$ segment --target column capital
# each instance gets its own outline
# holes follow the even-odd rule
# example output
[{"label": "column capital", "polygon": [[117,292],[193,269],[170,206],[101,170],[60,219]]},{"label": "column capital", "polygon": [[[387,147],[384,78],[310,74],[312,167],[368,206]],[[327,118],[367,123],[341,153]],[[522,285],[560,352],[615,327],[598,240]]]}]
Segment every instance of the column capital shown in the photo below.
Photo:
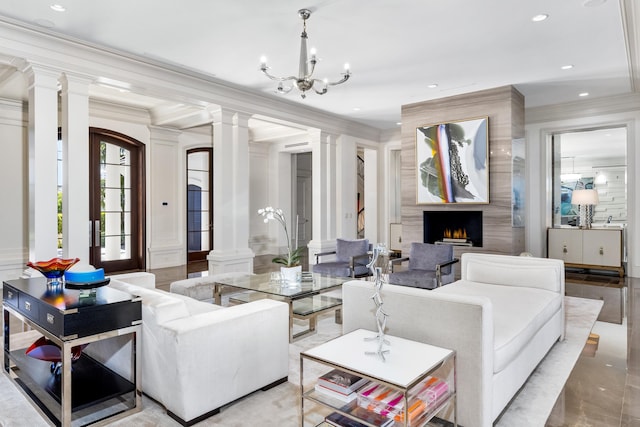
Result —
[{"label": "column capital", "polygon": [[73,93],[79,95],[88,96],[88,89],[89,85],[93,82],[93,79],[89,76],[76,73],[65,72],[61,74],[59,79],[63,93]]},{"label": "column capital", "polygon": [[30,63],[26,63],[25,67],[21,71],[26,75],[28,82],[28,87],[29,89],[36,86],[42,87],[53,88],[57,89],[59,79],[62,74],[60,70],[51,67]]},{"label": "column capital", "polygon": [[233,110],[225,108],[220,108],[216,110],[210,112],[213,120],[213,125],[220,124],[234,125],[234,118],[237,112]]},{"label": "column capital", "polygon": [[317,142],[325,144],[336,144],[336,141],[339,135],[327,132],[321,129],[315,128],[308,128],[308,133],[312,142]]},{"label": "column capital", "polygon": [[245,128],[248,128],[248,121],[252,116],[252,114],[250,114],[242,112],[236,112],[233,117],[233,123],[236,127],[237,126]]},{"label": "column capital", "polygon": [[178,143],[178,138],[182,131],[177,129],[163,127],[151,125],[147,126],[150,132],[151,139],[168,141]]}]

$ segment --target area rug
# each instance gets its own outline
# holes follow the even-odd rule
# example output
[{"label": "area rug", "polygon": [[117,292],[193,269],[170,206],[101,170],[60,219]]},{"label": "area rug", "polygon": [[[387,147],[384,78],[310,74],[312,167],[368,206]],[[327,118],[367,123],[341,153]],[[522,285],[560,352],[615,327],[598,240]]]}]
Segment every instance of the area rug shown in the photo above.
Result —
[{"label": "area rug", "polygon": [[[584,346],[602,305],[602,301],[565,296],[566,312],[566,333],[564,342],[557,342],[495,424],[499,427],[543,427]],[[338,336],[341,332],[340,325],[335,324],[333,316],[325,316],[318,323],[318,333],[290,345],[289,381],[266,392],[256,392],[223,408],[220,413],[198,424],[196,426],[234,427],[265,426],[291,427],[300,425],[299,370],[299,352]],[[8,379],[6,375],[0,375],[0,427],[30,427],[49,426],[27,400],[19,388]],[[143,400],[143,411],[111,424],[115,426],[161,426],[174,427],[180,425],[167,416],[162,407],[145,396]],[[323,417],[323,412],[313,410],[304,414],[309,426]],[[305,367],[305,376],[309,373]],[[316,374],[311,370],[310,375]]]}]

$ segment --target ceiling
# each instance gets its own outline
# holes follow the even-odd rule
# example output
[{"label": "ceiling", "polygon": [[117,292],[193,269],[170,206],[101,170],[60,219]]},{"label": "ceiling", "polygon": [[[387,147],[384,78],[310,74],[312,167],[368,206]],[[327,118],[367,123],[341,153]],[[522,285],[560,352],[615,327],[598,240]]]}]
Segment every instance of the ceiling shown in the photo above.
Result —
[{"label": "ceiling", "polygon": [[[398,125],[402,105],[512,84],[525,95],[526,108],[579,100],[579,93],[589,92],[588,99],[633,92],[638,72],[639,12],[633,0],[311,0],[305,3],[291,0],[244,0],[240,1],[112,0],[103,2],[80,0],[3,0],[0,4],[0,17],[26,23],[44,31],[58,33],[144,58],[194,70],[254,91],[263,92],[328,112],[381,129],[392,129]],[[323,96],[311,93],[303,100],[296,89],[285,95],[274,95],[276,85],[259,72],[261,56],[266,56],[272,73],[281,77],[297,74],[302,22],[297,13],[303,6],[313,12],[307,23],[308,45],[317,48],[319,61],[316,67],[317,78],[339,79],[346,61],[351,65],[352,77],[348,82],[332,88]],[[91,88],[91,96],[149,108],[169,107],[167,101],[133,93],[123,93],[96,85]],[[25,87],[6,66],[0,66],[0,97],[13,97]],[[549,19],[533,23],[532,16],[547,13]],[[57,13],[49,7],[54,1],[67,9]],[[560,69],[565,65],[574,65],[571,69]]]}]

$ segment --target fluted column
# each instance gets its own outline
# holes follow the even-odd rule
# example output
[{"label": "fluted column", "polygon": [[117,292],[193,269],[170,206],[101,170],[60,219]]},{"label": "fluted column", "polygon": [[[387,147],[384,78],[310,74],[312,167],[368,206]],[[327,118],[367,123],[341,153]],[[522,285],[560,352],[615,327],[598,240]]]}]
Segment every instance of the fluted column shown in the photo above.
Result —
[{"label": "fluted column", "polygon": [[28,65],[25,70],[28,80],[29,105],[28,109],[29,125],[29,209],[29,257],[31,261],[47,260],[57,255],[57,146],[58,124],[58,92],[57,88],[59,73],[55,70],[40,66]]},{"label": "fluted column", "polygon": [[312,180],[313,184],[312,199],[313,208],[312,225],[312,239],[309,243],[309,263],[315,263],[315,254],[324,251],[335,248],[336,228],[338,211],[337,207],[336,186],[336,137],[316,129],[310,129],[309,133],[312,149]]},{"label": "fluted column", "polygon": [[249,227],[249,176],[248,115],[223,108],[213,113],[214,178],[214,248],[208,256],[210,274],[232,271],[253,272],[253,259],[255,255],[248,245]]},{"label": "fluted column", "polygon": [[89,241],[90,237],[89,222],[89,141],[88,137],[89,121],[89,100],[88,89],[91,79],[87,77],[65,73],[61,79],[62,90],[61,95],[62,158],[63,164],[63,252],[64,258],[77,257],[87,263],[89,259]]},{"label": "fluted column", "polygon": [[338,208],[337,222],[337,236],[354,240],[357,236],[357,214],[358,168],[357,156],[358,154],[355,140],[352,136],[342,135],[337,139],[337,165],[336,172],[338,181],[340,185],[336,187]]}]

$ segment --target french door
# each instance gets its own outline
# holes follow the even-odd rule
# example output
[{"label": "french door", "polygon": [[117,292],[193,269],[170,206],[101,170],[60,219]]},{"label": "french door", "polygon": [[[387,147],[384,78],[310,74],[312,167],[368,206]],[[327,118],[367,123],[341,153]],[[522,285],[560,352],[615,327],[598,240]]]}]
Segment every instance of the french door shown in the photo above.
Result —
[{"label": "french door", "polygon": [[90,263],[97,268],[104,268],[105,272],[112,272],[145,269],[145,259],[144,255],[145,239],[144,202],[145,198],[144,145],[134,139],[122,134],[104,129],[90,128],[90,209],[91,231]]},{"label": "french door", "polygon": [[199,148],[187,151],[187,163],[186,167],[187,175],[187,262],[204,261],[213,247],[213,173],[212,169],[213,159],[213,148]]}]

